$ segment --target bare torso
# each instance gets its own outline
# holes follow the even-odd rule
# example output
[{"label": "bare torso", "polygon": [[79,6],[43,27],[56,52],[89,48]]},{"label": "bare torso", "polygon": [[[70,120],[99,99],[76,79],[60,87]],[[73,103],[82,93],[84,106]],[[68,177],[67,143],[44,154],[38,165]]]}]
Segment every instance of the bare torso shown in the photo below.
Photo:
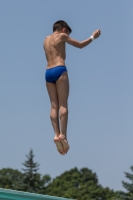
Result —
[{"label": "bare torso", "polygon": [[53,34],[46,37],[44,41],[44,49],[47,61],[47,68],[52,68],[56,66],[61,66],[63,65],[64,67],[65,63],[66,54],[65,51],[65,42],[61,40],[61,33],[54,32]]}]

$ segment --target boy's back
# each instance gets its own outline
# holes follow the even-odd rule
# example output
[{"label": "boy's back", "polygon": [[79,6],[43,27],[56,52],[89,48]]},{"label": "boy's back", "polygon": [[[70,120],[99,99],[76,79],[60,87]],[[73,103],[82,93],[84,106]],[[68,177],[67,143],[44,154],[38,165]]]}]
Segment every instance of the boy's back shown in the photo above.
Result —
[{"label": "boy's back", "polygon": [[44,41],[44,47],[46,58],[48,63],[47,64],[47,68],[51,68],[57,66],[65,65],[65,61],[64,61],[66,57],[65,48],[65,43],[66,42],[62,41],[61,37],[61,33],[57,33],[55,32],[51,35],[47,36],[45,40]]}]

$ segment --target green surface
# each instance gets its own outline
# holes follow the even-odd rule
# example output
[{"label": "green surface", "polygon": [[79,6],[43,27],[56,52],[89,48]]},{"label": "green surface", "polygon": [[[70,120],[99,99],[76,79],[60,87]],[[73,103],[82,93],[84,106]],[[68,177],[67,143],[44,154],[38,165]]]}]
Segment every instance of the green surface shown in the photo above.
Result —
[{"label": "green surface", "polygon": [[67,200],[66,198],[58,197],[50,196],[46,195],[34,194],[35,193],[22,192],[13,190],[3,189],[0,188],[0,200]]}]

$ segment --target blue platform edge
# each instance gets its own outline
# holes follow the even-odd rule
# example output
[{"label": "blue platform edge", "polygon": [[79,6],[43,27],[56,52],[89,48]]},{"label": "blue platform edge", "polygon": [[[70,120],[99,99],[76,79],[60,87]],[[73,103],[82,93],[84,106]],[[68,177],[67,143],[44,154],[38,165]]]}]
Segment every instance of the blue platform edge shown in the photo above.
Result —
[{"label": "blue platform edge", "polygon": [[23,192],[14,190],[4,189],[0,188],[0,200],[68,200],[67,198],[59,197],[44,195],[32,193],[27,192]]}]

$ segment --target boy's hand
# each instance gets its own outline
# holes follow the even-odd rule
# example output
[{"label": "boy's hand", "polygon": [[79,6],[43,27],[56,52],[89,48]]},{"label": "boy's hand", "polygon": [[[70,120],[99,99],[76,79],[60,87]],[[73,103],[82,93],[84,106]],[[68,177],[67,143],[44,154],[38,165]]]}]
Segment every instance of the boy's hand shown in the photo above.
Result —
[{"label": "boy's hand", "polygon": [[100,36],[101,32],[99,28],[98,30],[94,31],[92,35],[96,40],[99,36]]}]

